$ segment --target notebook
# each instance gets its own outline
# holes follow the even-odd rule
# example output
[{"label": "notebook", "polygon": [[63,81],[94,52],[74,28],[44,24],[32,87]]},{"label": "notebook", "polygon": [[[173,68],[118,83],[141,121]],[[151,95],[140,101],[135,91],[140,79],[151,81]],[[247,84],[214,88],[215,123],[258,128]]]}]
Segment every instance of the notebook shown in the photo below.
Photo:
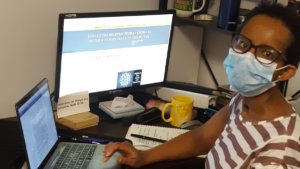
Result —
[{"label": "notebook", "polygon": [[[15,106],[22,133],[25,146],[28,167],[32,169],[41,168],[86,168],[91,169],[95,168],[100,169],[106,168],[107,169],[118,169],[122,167],[116,163],[117,153],[106,164],[101,161],[103,155],[102,150],[104,145],[97,144],[66,142],[60,142],[56,128],[47,79],[44,79],[34,87],[22,98],[17,102]],[[81,152],[71,152],[71,154],[66,153],[66,151],[72,151],[81,150]],[[67,154],[67,158],[61,160],[60,158]],[[82,156],[77,160],[70,157],[75,157]],[[70,167],[70,165],[75,165],[74,167]]]}]

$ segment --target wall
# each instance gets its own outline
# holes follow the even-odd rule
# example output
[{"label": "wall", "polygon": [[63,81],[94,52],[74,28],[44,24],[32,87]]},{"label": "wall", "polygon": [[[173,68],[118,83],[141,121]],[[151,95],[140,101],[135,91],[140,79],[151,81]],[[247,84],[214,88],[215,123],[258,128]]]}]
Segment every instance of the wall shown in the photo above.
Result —
[{"label": "wall", "polygon": [[15,116],[14,104],[34,85],[44,77],[48,78],[50,85],[50,89],[52,92],[54,88],[56,53],[57,25],[58,14],[69,12],[89,12],[110,11],[143,10],[158,9],[158,0],[98,0],[51,0],[47,1],[33,0],[28,0],[24,1],[2,1],[0,8],[0,19],[1,23],[0,32],[0,92],[0,118]]}]

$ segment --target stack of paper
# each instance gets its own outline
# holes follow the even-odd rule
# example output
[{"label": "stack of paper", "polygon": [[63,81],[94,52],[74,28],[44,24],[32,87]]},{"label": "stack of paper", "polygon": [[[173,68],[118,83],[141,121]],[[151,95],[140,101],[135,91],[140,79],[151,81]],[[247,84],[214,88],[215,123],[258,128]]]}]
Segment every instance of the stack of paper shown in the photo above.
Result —
[{"label": "stack of paper", "polygon": [[167,127],[154,126],[150,125],[134,124],[132,124],[129,128],[128,130],[125,138],[132,141],[133,145],[134,146],[138,149],[142,150],[151,148],[163,143],[155,141],[134,137],[131,135],[133,134],[155,138],[168,141],[169,140],[190,130],[184,129],[183,129]]}]

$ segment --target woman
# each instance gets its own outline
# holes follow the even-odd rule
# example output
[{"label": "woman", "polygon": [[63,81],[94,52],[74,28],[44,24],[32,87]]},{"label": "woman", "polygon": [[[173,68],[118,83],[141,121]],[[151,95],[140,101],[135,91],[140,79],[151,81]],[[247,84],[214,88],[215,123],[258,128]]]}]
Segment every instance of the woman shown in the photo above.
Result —
[{"label": "woman", "polygon": [[300,117],[296,114],[294,109],[285,99],[278,87],[278,83],[288,80],[294,76],[299,62],[300,50],[300,18],[286,8],[278,5],[274,6],[260,6],[254,9],[249,15],[238,33],[233,36],[232,45],[224,62],[224,66],[227,74],[230,85],[238,92],[228,105],[224,107],[202,126],[154,148],[144,151],[136,150],[129,142],[117,143],[110,143],[105,147],[103,160],[106,162],[113,153],[119,152],[123,155],[118,158],[119,163],[135,167],[140,167],[149,164],[161,161],[182,159],[202,154],[207,154],[205,168],[300,168]]}]

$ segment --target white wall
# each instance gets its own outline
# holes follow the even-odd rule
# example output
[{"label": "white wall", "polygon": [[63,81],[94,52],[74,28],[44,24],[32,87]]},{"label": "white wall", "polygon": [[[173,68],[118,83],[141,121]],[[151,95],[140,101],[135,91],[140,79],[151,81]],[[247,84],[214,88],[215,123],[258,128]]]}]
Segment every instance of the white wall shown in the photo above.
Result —
[{"label": "white wall", "polygon": [[202,33],[203,29],[201,27],[197,27],[188,25],[178,27],[176,26],[174,30],[172,46],[170,55],[171,55],[169,63],[169,67],[167,79],[169,81],[180,81],[188,83],[197,84],[198,76],[198,70],[200,62],[199,52],[201,48],[202,40]]},{"label": "white wall", "polygon": [[141,10],[158,9],[158,0],[53,0],[45,1],[37,0],[15,1],[10,1],[6,0],[1,2],[0,11],[0,76],[0,118],[16,116],[14,105],[25,93],[44,77],[48,78],[52,92],[54,89],[56,51],[57,29],[58,14],[68,12],[89,12],[112,11]]}]

